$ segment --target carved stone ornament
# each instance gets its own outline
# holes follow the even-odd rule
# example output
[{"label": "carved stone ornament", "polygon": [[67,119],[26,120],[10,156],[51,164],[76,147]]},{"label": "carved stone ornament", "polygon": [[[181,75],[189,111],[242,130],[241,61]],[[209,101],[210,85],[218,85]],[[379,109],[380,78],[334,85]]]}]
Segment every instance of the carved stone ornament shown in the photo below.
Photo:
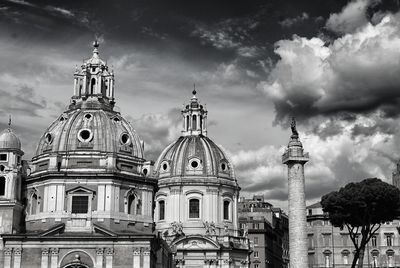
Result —
[{"label": "carved stone ornament", "polygon": [[96,255],[103,255],[104,253],[104,248],[96,248]]}]

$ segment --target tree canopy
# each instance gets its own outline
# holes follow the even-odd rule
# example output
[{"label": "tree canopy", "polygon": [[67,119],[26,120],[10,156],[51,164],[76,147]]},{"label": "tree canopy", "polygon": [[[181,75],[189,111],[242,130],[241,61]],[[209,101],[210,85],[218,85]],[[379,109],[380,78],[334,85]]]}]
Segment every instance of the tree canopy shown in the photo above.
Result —
[{"label": "tree canopy", "polygon": [[[348,229],[350,237],[355,247],[356,251],[352,267],[355,267],[358,258],[360,259],[359,266],[362,267],[364,252],[366,245],[370,239],[380,227],[381,223],[388,222],[400,217],[400,190],[395,187],[376,178],[369,178],[360,182],[350,183],[336,191],[323,196],[321,200],[321,204],[324,212],[329,214],[329,219],[333,226],[343,229],[346,225]],[[356,238],[361,234],[361,239]]]}]

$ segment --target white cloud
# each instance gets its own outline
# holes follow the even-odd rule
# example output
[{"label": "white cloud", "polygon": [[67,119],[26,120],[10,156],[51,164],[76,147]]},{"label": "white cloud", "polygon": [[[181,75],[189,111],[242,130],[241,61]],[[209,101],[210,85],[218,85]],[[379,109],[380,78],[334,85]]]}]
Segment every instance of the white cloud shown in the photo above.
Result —
[{"label": "white cloud", "polygon": [[326,23],[326,26],[328,29],[338,33],[351,33],[368,23],[366,13],[368,6],[375,0],[355,0],[350,2],[342,9],[340,13],[331,14],[329,18]]},{"label": "white cloud", "polygon": [[283,27],[290,27],[294,25],[302,22],[308,19],[309,19],[309,15],[305,12],[302,13],[302,14],[296,17],[291,18],[287,18],[282,21],[279,22],[279,24]]},{"label": "white cloud", "polygon": [[398,89],[400,85],[400,49],[400,14],[386,15],[379,24],[375,25],[368,24],[352,34],[347,34],[333,41],[330,45],[326,45],[321,38],[306,38],[294,36],[292,40],[282,40],[276,43],[275,51],[281,58],[272,70],[267,80],[259,85],[269,97],[274,101],[277,114],[276,120],[280,122],[292,114],[301,117],[308,118],[320,115],[334,115],[341,112],[361,113],[379,109],[387,113],[400,114],[396,100],[400,95]]}]

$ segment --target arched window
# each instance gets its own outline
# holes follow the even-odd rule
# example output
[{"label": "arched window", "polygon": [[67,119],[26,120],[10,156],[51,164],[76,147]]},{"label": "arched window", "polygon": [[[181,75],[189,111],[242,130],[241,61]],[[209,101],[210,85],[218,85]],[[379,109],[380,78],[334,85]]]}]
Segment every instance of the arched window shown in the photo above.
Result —
[{"label": "arched window", "polygon": [[186,131],[188,131],[189,127],[189,117],[187,114],[186,119]]},{"label": "arched window", "polygon": [[197,130],[197,117],[198,116],[194,115],[192,117],[192,130]]},{"label": "arched window", "polygon": [[91,79],[90,94],[94,94],[94,88],[96,83],[96,79],[94,78]]},{"label": "arched window", "polygon": [[128,214],[132,214],[132,215],[134,214],[135,204],[135,197],[132,193],[130,196],[129,194],[128,201]]},{"label": "arched window", "polygon": [[189,218],[199,218],[200,216],[200,201],[197,199],[190,199],[189,202]]},{"label": "arched window", "polygon": [[136,209],[136,213],[137,215],[141,215],[142,213],[142,203],[140,199],[137,200]]},{"label": "arched window", "polygon": [[0,196],[4,196],[5,194],[5,187],[6,181],[5,177],[0,177]]},{"label": "arched window", "polygon": [[38,203],[38,198],[36,194],[33,194],[31,200],[31,213],[29,214],[33,215],[37,213]]},{"label": "arched window", "polygon": [[229,213],[230,201],[226,200],[225,200],[223,204],[223,216],[224,220],[228,220],[230,219],[229,215],[230,217]]},{"label": "arched window", "polygon": [[160,200],[158,203],[159,207],[159,220],[165,220],[165,202],[164,200]]},{"label": "arched window", "polygon": [[200,116],[200,130],[204,129],[203,128],[203,118],[201,114]]}]

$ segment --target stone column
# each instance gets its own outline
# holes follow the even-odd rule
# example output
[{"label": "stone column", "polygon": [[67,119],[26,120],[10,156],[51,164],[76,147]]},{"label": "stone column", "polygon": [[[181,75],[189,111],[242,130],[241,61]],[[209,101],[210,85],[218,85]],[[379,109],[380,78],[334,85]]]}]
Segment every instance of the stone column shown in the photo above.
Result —
[{"label": "stone column", "polygon": [[114,251],[113,248],[106,248],[106,268],[112,268],[113,266],[113,255]]},{"label": "stone column", "polygon": [[307,243],[306,220],[305,191],[304,165],[309,159],[308,154],[304,153],[302,145],[299,140],[295,122],[293,119],[292,126],[292,135],[286,151],[282,157],[282,162],[288,166],[288,186],[289,198],[288,196],[289,204],[289,243],[290,267],[301,268],[308,268],[308,250]]},{"label": "stone column", "polygon": [[59,249],[57,248],[51,248],[51,257],[50,264],[51,262],[50,267],[53,268],[57,268],[58,263],[58,259]]},{"label": "stone column", "polygon": [[151,252],[150,248],[146,247],[142,249],[143,255],[143,267],[141,268],[150,268],[150,256]]},{"label": "stone column", "polygon": [[21,257],[22,249],[20,248],[14,248],[14,266],[12,267],[16,268],[20,268],[21,266]]},{"label": "stone column", "polygon": [[42,268],[48,268],[49,260],[49,249],[47,248],[43,248],[42,250],[41,267]]},{"label": "stone column", "polygon": [[140,257],[141,253],[140,248],[134,248],[133,251],[133,268],[140,268]]},{"label": "stone column", "polygon": [[103,266],[103,260],[104,252],[104,248],[96,248],[96,268],[102,268]]},{"label": "stone column", "polygon": [[12,248],[4,248],[4,268],[11,268],[11,264],[12,252]]}]

